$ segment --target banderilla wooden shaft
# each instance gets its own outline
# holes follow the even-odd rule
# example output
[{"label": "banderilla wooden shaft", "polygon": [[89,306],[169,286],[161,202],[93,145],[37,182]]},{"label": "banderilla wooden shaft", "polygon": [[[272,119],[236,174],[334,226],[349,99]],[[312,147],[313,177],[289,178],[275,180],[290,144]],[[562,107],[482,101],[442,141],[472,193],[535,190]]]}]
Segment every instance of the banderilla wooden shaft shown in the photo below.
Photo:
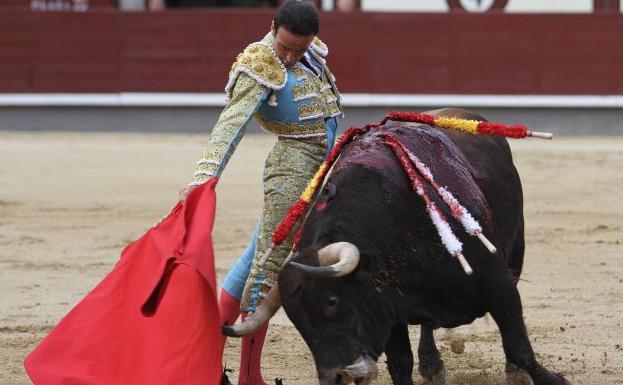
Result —
[{"label": "banderilla wooden shaft", "polygon": [[473,271],[471,267],[467,261],[466,260],[462,253],[458,252],[456,256],[464,270],[467,275],[472,275],[473,273]]},{"label": "banderilla wooden shaft", "polygon": [[483,244],[492,254],[496,253],[496,248],[482,233],[478,232],[476,235]]},{"label": "banderilla wooden shaft", "polygon": [[533,137],[547,139],[553,139],[553,134],[551,133],[540,132],[532,131],[528,131],[527,135],[530,137]]}]

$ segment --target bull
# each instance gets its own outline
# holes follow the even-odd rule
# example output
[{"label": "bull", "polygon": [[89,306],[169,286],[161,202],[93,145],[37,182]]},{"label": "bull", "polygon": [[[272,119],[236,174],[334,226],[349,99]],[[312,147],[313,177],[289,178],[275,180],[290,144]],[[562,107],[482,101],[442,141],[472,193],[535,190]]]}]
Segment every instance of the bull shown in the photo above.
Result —
[{"label": "bull", "polygon": [[[421,325],[418,353],[418,368],[421,375],[436,384],[445,383],[445,367],[434,341],[433,329],[452,328],[470,323],[488,312],[498,325],[506,358],[507,382],[528,376],[535,385],[569,384],[562,375],[550,371],[537,362],[524,325],[520,296],[516,286],[522,269],[524,254],[524,229],[522,187],[505,138],[473,135],[414,123],[389,122],[382,127],[372,130],[346,146],[304,224],[297,254],[283,267],[278,283],[255,315],[241,325],[223,328],[224,333],[230,335],[248,334],[265,322],[281,305],[313,353],[320,385],[367,384],[377,375],[377,360],[382,353],[386,354],[388,371],[395,385],[411,385],[414,362],[407,325]],[[423,203],[413,192],[403,169],[383,140],[386,132],[398,136],[431,170],[440,185],[447,186],[481,224],[484,234],[497,246],[497,253],[492,255],[475,237],[459,235],[466,258],[474,273],[468,275],[442,245]],[[485,119],[466,110],[442,109],[428,114],[480,120]],[[440,209],[444,204],[429,186],[425,186]],[[455,222],[451,224],[455,234],[464,234]]]}]

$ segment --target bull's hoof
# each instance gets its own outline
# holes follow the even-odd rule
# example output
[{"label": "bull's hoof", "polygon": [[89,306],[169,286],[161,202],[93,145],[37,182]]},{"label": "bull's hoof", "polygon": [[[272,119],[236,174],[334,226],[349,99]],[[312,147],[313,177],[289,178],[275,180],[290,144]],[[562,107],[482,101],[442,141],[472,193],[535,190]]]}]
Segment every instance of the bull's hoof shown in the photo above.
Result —
[{"label": "bull's hoof", "polygon": [[558,373],[554,373],[548,372],[548,375],[541,379],[534,381],[535,385],[571,385],[571,384],[562,374]]},{"label": "bull's hoof", "polygon": [[561,373],[553,373],[541,367],[541,371],[538,371],[537,377],[533,380],[527,371],[519,368],[515,365],[507,362],[506,367],[506,381],[508,385],[572,385]]},{"label": "bull's hoof", "polygon": [[531,377],[528,372],[524,370],[519,368],[515,365],[507,362],[505,373],[506,371],[506,381],[507,385],[534,385]]},{"label": "bull's hoof", "polygon": [[435,373],[429,376],[425,376],[426,384],[429,385],[445,385],[446,383],[446,369],[444,364],[442,362],[440,369]]}]

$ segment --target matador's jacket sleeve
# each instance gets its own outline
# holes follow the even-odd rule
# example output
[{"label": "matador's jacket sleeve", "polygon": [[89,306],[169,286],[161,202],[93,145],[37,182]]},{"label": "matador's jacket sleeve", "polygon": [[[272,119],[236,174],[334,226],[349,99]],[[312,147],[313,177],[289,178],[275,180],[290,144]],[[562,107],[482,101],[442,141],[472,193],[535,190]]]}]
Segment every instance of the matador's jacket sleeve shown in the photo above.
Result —
[{"label": "matador's jacket sleeve", "polygon": [[265,93],[265,87],[261,85],[248,76],[243,74],[238,78],[232,91],[230,100],[222,112],[210,135],[209,144],[196,165],[192,184],[201,184],[213,176],[219,177],[243,136],[245,132],[247,124],[261,103]]},{"label": "matador's jacket sleeve", "polygon": [[231,69],[229,79],[226,90],[229,100],[212,131],[208,145],[197,164],[191,184],[195,185],[203,183],[212,176],[220,176],[244,134],[248,123],[262,103],[266,101],[270,90],[280,90],[285,84],[285,68],[272,49],[261,43],[253,43],[246,48],[243,53],[239,54]]}]

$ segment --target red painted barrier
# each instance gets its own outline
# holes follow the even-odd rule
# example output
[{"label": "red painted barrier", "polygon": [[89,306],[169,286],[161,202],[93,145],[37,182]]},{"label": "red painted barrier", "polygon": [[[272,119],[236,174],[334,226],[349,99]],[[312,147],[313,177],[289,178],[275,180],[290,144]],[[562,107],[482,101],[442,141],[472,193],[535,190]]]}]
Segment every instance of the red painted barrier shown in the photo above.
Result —
[{"label": "red painted barrier", "polygon": [[[623,14],[579,14],[551,15],[539,14],[420,14],[358,13],[327,13],[322,15],[321,38],[327,42],[331,51],[328,59],[342,92],[430,94],[623,94]],[[247,44],[260,38],[268,31],[273,10],[181,10],[158,13],[103,11],[81,13],[0,11],[0,92],[222,92],[232,60]]]}]

